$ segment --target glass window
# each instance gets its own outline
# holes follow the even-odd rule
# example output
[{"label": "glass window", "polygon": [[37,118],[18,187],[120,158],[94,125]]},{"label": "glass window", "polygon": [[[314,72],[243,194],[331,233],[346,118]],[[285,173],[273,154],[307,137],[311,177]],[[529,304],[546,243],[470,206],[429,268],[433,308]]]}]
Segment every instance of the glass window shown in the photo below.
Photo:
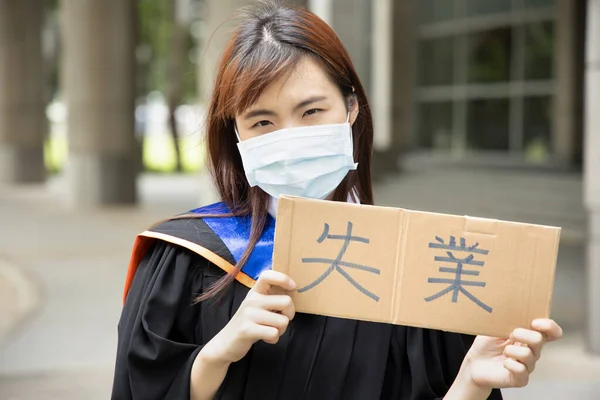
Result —
[{"label": "glass window", "polygon": [[423,23],[433,23],[451,20],[454,19],[455,13],[455,0],[419,0],[419,20]]},{"label": "glass window", "polygon": [[525,78],[530,80],[547,79],[551,79],[554,74],[554,52],[555,40],[554,23],[550,21],[545,21],[526,25],[525,28]]},{"label": "glass window", "polygon": [[486,150],[509,150],[509,99],[482,99],[469,101],[467,109],[467,141],[469,149]]},{"label": "glass window", "polygon": [[434,103],[424,103],[419,106],[419,124],[418,145],[422,148],[450,149],[452,136],[452,103],[448,102],[438,102]]},{"label": "glass window", "polygon": [[525,8],[538,8],[551,7],[555,6],[556,2],[556,0],[522,0]]},{"label": "glass window", "polygon": [[468,36],[468,81],[474,83],[487,83],[508,81],[510,78],[512,46],[512,40],[511,29],[507,27],[484,32],[473,33]]},{"label": "glass window", "polygon": [[452,36],[447,38],[424,40],[419,43],[419,66],[418,70],[419,78],[419,82],[421,86],[447,85],[452,83],[454,72],[454,55],[453,46],[454,40]]},{"label": "glass window", "polygon": [[489,14],[493,14],[509,12],[511,9],[511,0],[466,0],[466,9],[467,16],[480,16]]},{"label": "glass window", "polygon": [[551,97],[547,96],[537,96],[533,97],[526,97],[524,100],[523,140],[524,140],[523,146],[525,158],[531,161],[543,161],[547,159],[551,152],[552,103]]}]

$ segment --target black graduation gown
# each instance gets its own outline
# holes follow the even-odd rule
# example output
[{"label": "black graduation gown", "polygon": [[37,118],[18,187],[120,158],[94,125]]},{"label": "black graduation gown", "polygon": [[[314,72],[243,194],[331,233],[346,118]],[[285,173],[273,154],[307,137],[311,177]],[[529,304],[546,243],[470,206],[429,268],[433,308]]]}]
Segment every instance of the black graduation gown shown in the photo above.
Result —
[{"label": "black graduation gown", "polygon": [[[231,365],[215,399],[284,399],[369,400],[374,399],[419,400],[442,399],[452,383],[473,338],[469,336],[432,330],[311,315],[298,313],[276,346],[258,342],[244,358]],[[132,279],[118,326],[118,345],[112,399],[124,400],[189,399],[191,366],[201,347],[226,325],[245,297],[249,289],[235,280],[220,299],[192,305],[195,298],[223,276],[223,270],[205,258],[179,245],[156,239],[145,253]],[[232,263],[233,258],[218,236],[200,219],[182,221],[170,221],[158,229],[198,243]],[[494,390],[489,399],[502,400],[500,391]]]}]

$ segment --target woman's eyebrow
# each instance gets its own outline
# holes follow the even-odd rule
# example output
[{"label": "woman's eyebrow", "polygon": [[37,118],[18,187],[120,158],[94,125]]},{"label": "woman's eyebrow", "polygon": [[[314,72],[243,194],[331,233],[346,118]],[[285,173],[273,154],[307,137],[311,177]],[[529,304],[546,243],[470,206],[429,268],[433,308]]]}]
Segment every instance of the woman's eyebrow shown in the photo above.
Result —
[{"label": "woman's eyebrow", "polygon": [[245,119],[249,119],[262,116],[276,116],[276,113],[273,111],[265,109],[256,109],[258,110],[254,110],[247,112],[244,116]]},{"label": "woman's eyebrow", "polygon": [[294,107],[294,111],[298,111],[298,110],[307,106],[313,103],[327,99],[327,97],[323,96],[313,96],[299,103]]}]

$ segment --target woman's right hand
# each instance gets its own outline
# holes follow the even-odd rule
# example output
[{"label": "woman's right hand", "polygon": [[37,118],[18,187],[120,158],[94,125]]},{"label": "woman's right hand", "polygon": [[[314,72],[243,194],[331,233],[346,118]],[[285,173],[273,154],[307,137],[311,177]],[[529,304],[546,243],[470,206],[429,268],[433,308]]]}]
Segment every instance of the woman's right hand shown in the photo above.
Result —
[{"label": "woman's right hand", "polygon": [[293,301],[287,293],[295,288],[296,284],[287,275],[271,270],[267,270],[262,273],[252,289],[251,289],[235,314],[226,326],[206,344],[202,350],[203,355],[211,360],[229,364],[236,362],[245,356],[255,342],[262,340],[267,343],[274,344],[278,342],[279,338],[286,330],[290,320],[294,319],[295,311]]}]

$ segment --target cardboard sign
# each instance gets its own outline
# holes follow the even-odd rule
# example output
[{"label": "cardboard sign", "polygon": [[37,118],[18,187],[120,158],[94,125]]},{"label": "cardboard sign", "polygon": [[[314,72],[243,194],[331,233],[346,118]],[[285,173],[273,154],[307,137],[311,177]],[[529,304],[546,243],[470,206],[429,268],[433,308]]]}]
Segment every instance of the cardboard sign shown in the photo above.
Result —
[{"label": "cardboard sign", "polygon": [[273,269],[287,274],[299,285],[292,295],[298,312],[427,328],[470,334],[506,337],[517,327],[530,327],[532,319],[549,317],[560,232],[560,228],[476,218],[299,198],[284,196],[279,199],[274,250]]}]

